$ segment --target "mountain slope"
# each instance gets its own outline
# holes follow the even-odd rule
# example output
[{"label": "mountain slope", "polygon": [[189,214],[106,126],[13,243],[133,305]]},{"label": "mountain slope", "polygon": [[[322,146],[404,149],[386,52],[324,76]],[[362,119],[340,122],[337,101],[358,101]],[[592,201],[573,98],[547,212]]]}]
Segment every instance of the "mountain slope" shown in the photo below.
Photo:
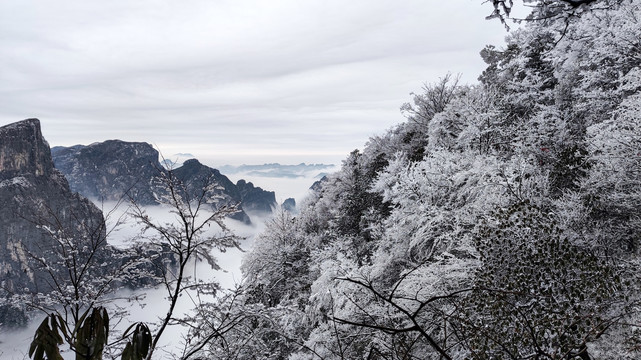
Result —
[{"label": "mountain slope", "polygon": [[[55,166],[63,173],[70,183],[71,189],[97,201],[118,201],[125,195],[141,205],[156,205],[158,196],[162,194],[163,188],[158,185],[157,177],[162,172],[168,172],[160,165],[158,152],[148,143],[109,140],[85,146],[79,145],[68,147],[53,147],[52,154]],[[192,195],[197,193],[202,185],[203,180],[215,181],[221,188],[213,194],[216,200],[211,199],[210,203],[220,206],[228,204],[240,204],[241,211],[232,217],[249,224],[250,220],[246,212],[270,213],[276,202],[274,193],[254,186],[242,180],[235,184],[217,170],[206,166],[194,159],[184,161],[183,166],[172,170],[173,174],[184,183]]]}]

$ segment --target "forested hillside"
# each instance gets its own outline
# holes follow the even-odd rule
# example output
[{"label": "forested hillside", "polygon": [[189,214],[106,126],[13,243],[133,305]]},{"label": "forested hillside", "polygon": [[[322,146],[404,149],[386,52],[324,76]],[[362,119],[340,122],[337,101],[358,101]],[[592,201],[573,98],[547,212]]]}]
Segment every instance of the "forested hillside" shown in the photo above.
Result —
[{"label": "forested hillside", "polygon": [[[439,82],[427,84],[400,108],[407,120],[352,152],[342,163],[342,169],[322,182],[297,216],[282,212],[273,219],[244,261],[245,293],[234,299],[235,312],[246,314],[245,320],[225,335],[225,342],[213,342],[204,350],[209,357],[231,359],[545,359],[633,359],[641,357],[639,298],[639,252],[641,229],[641,3],[624,1],[537,1],[529,20],[508,33],[506,47],[487,46],[480,54],[488,65],[476,85],[459,85],[455,75],[445,75]],[[498,8],[494,15],[507,20],[505,2],[493,1]]]}]

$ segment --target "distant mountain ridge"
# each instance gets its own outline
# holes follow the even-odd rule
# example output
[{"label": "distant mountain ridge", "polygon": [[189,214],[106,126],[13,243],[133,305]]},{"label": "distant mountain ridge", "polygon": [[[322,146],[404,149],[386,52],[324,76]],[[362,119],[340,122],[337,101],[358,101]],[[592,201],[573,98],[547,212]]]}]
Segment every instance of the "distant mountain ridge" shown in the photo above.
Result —
[{"label": "distant mountain ridge", "polygon": [[[125,194],[141,205],[156,205],[159,194],[164,190],[158,186],[156,179],[160,172],[167,171],[159,161],[159,152],[149,144],[142,142],[129,142],[118,140],[107,140],[107,141],[86,145],[77,145],[69,147],[54,147],[51,151],[55,165],[64,175],[69,182],[71,189],[89,198],[108,201],[116,201],[122,198]],[[220,185],[221,189],[214,194],[217,198],[218,205],[233,204],[240,204],[241,211],[232,218],[250,223],[248,212],[270,213],[276,204],[274,192],[266,191],[241,179],[235,184],[219,171],[204,165],[194,158],[183,162],[181,167],[172,169],[175,175],[189,187],[191,191],[196,191],[196,180],[210,177]]]},{"label": "distant mountain ridge", "polygon": [[182,166],[185,161],[196,158],[193,154],[189,153],[177,153],[167,157],[162,156],[163,158],[161,163],[165,168],[170,169],[174,169]]},{"label": "distant mountain ridge", "polygon": [[310,164],[302,163],[295,165],[287,165],[276,163],[266,163],[268,164],[256,165],[248,165],[244,164],[239,166],[225,165],[220,167],[221,171],[227,174],[238,174],[242,173],[254,176],[284,178],[299,178],[307,176],[306,174],[312,172],[318,172],[315,176],[317,178],[321,178],[329,172],[334,171],[337,165],[329,164]]}]

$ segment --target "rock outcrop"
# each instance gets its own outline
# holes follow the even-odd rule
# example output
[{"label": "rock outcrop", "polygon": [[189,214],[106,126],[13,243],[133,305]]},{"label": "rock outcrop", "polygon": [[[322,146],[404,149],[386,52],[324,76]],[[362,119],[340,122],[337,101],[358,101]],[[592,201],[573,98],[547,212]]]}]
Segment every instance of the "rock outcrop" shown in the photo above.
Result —
[{"label": "rock outcrop", "polygon": [[296,214],[298,213],[298,209],[296,207],[296,199],[292,198],[286,198],[280,206],[282,209],[292,214]]},{"label": "rock outcrop", "polygon": [[293,198],[288,198],[281,204],[281,208],[286,211],[292,214],[297,214],[298,212],[295,199]]},{"label": "rock outcrop", "polygon": [[274,207],[276,206],[275,193],[270,191],[266,191],[259,187],[255,187],[252,182],[247,182],[244,180],[237,180],[236,186],[239,192],[242,206],[246,211],[262,213],[271,213]]},{"label": "rock outcrop", "polygon": [[[4,295],[46,292],[52,289],[52,282],[47,269],[55,268],[60,261],[57,242],[52,234],[80,241],[106,237],[102,212],[88,200],[73,192],[64,176],[54,168],[49,146],[42,136],[39,119],[29,119],[5,126],[0,128],[0,210],[0,291]],[[0,322],[8,323],[17,322],[14,309],[0,308]]]}]

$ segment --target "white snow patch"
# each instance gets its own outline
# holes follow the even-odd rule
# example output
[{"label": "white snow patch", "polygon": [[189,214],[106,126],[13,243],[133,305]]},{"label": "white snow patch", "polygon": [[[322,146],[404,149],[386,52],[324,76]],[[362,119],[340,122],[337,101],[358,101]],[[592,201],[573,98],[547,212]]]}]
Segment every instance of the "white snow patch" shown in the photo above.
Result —
[{"label": "white snow patch", "polygon": [[19,176],[10,179],[4,180],[0,182],[0,188],[12,186],[19,186],[27,188],[32,186],[31,185],[31,184],[25,177]]}]

